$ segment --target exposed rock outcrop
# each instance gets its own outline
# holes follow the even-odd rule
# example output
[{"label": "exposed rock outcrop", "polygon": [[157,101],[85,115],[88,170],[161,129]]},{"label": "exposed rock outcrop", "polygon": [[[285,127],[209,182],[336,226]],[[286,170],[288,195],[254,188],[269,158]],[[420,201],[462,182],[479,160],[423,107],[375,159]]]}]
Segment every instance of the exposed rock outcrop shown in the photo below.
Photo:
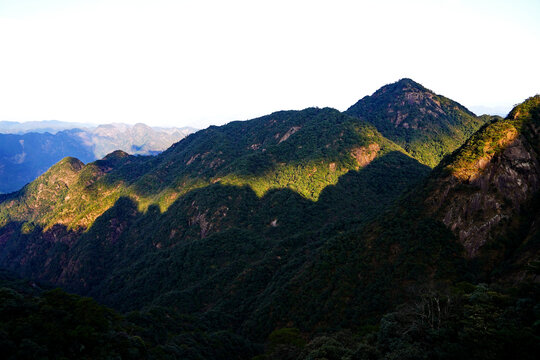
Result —
[{"label": "exposed rock outcrop", "polygon": [[366,147],[364,146],[351,149],[351,155],[356,161],[357,165],[357,169],[358,169],[367,165],[374,160],[378,153],[380,149],[380,145],[376,143],[373,143]]},{"label": "exposed rock outcrop", "polygon": [[430,212],[442,221],[452,230],[464,247],[468,257],[475,257],[486,243],[505,232],[504,223],[511,220],[523,210],[523,206],[528,203],[540,189],[540,167],[538,150],[534,148],[540,134],[533,121],[521,121],[515,117],[488,125],[479,134],[472,138],[452,156],[452,161],[441,166],[437,175],[431,182],[432,190],[425,202]]}]

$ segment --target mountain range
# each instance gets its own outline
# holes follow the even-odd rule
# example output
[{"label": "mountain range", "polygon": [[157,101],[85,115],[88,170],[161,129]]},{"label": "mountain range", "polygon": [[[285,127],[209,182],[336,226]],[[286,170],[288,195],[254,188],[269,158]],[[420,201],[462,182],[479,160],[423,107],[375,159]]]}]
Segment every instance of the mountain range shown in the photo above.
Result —
[{"label": "mountain range", "polygon": [[19,134],[19,135],[31,132],[36,133],[43,133],[47,132],[53,134],[64,130],[90,128],[94,128],[97,126],[89,123],[69,122],[54,120],[42,120],[40,121],[28,121],[24,122],[8,121],[0,121],[0,133],[5,134]]},{"label": "mountain range", "polygon": [[[17,192],[0,195],[0,267],[5,268],[3,302],[9,304],[0,309],[0,335],[13,357],[32,349],[52,357],[232,359],[380,359],[535,358],[540,345],[539,280],[540,96],[531,97],[513,109],[507,117],[477,116],[462,106],[408,79],[401,79],[358,101],[344,113],[330,108],[310,108],[299,111],[280,111],[256,119],[215,126],[193,133],[156,156],[140,157],[119,150],[88,164],[74,157],[65,158]],[[36,319],[51,319],[54,332],[46,332]],[[69,338],[74,347],[54,340],[52,334]],[[55,285],[78,296],[45,289]],[[67,314],[56,319],[50,311]],[[14,331],[26,323],[26,332]],[[89,296],[110,309],[81,296]]]},{"label": "mountain range", "polygon": [[161,152],[193,131],[191,128],[152,128],[143,124],[128,125],[124,124],[111,124],[80,128],[73,128],[79,124],[54,121],[21,123],[9,122],[0,122],[0,131],[12,131],[12,133],[0,133],[0,193],[6,193],[18,190],[44,172],[54,164],[67,156],[74,156],[86,163],[99,159],[111,152],[119,149],[137,155],[152,155]]}]

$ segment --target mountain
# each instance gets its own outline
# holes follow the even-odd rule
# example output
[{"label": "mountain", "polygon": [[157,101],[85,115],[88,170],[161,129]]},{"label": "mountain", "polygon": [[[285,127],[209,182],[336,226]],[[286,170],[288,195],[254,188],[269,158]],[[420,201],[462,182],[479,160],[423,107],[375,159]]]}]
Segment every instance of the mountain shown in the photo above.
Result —
[{"label": "mountain", "polygon": [[347,114],[360,117],[374,125],[384,136],[400,145],[414,157],[424,164],[433,167],[447,154],[459,147],[462,143],[485,123],[499,117],[487,116],[478,117],[461,105],[443,96],[436,94],[410,79],[404,78],[395,83],[384,86],[378,90],[373,95],[364,97],[346,111]]},{"label": "mountain", "polygon": [[44,120],[42,121],[30,121],[26,122],[4,121],[0,121],[0,134],[17,134],[19,135],[31,132],[36,133],[49,133],[54,134],[60,131],[78,128],[92,128],[96,125],[88,123],[68,122],[53,120]]},{"label": "mountain", "polygon": [[[74,129],[58,131],[54,134],[48,133],[29,132],[22,134],[0,134],[0,193],[8,193],[19,189],[43,173],[54,164],[66,156],[75,157],[86,163],[96,160],[117,149],[140,155],[152,155],[164,150],[173,143],[183,138],[193,130],[188,128],[154,129],[143,124],[128,125],[124,124],[110,124],[86,129]],[[62,126],[66,126],[70,123],[61,123]],[[35,126],[39,127],[42,123],[38,122]],[[48,121],[44,126],[50,126]]]},{"label": "mountain", "polygon": [[[368,119],[328,108],[278,112],[256,119],[209,128],[190,135],[154,157],[140,157],[117,151],[87,165],[73,157],[65,158],[20,191],[0,196],[0,266],[21,276],[93,298],[125,315],[125,321],[108,320],[112,327],[99,329],[95,335],[127,332],[129,341],[118,345],[118,349],[131,349],[143,358],[214,358],[226,353],[229,358],[247,359],[257,353],[260,359],[368,358],[503,359],[513,355],[532,360],[540,349],[538,265],[539,97],[533,97],[514,109],[506,119],[492,118],[433,169],[422,164],[400,145],[384,136]],[[23,312],[8,312],[4,324],[31,323],[26,337],[4,336],[11,342],[44,344],[42,332]],[[77,298],[64,299],[64,294],[56,296],[46,309],[58,307],[63,311]],[[27,306],[47,304],[51,295],[46,292],[32,293]],[[132,342],[134,333],[145,346]],[[9,287],[19,294],[23,291],[10,283]],[[12,299],[17,294],[0,295]]]}]

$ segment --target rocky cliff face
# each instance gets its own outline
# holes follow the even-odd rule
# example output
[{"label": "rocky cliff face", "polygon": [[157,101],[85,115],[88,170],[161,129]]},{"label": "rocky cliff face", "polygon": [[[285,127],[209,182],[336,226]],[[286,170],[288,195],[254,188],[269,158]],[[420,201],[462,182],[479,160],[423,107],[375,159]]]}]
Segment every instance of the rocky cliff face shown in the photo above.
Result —
[{"label": "rocky cliff face", "polygon": [[487,125],[458,150],[437,169],[430,182],[431,191],[425,202],[430,212],[442,221],[452,230],[464,247],[468,257],[476,257],[484,245],[505,235],[511,222],[515,221],[515,216],[523,212],[540,188],[540,165],[537,145],[540,134],[537,117],[534,112],[522,110],[531,103],[540,103],[540,96],[530,99],[506,119]]}]

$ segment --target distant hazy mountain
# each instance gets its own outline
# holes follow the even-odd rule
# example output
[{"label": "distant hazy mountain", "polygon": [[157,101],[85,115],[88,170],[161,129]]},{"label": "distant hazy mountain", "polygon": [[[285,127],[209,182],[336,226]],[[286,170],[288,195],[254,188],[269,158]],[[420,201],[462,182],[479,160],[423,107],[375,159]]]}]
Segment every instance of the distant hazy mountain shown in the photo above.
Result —
[{"label": "distant hazy mountain", "polygon": [[96,160],[116,150],[122,150],[128,153],[138,155],[154,155],[166,149],[174,143],[196,130],[192,128],[153,128],[141,123],[133,125],[121,124],[116,123],[112,124],[101,125],[90,130],[83,130],[76,133],[88,145],[92,147]]},{"label": "distant hazy mountain", "polygon": [[54,128],[58,129],[75,124],[55,121],[45,121],[41,122],[25,123],[0,122],[4,129],[11,127],[15,131],[21,132],[17,134],[0,134],[0,193],[5,193],[17,190],[43,173],[54,164],[66,156],[73,156],[86,163],[100,158],[116,150],[122,150],[131,154],[140,155],[156,155],[195,130],[191,128],[152,128],[143,124],[130,125],[124,124],[108,124],[90,128],[62,130],[54,133],[42,132],[46,129]]},{"label": "distant hazy mountain", "polygon": [[42,121],[17,122],[11,121],[0,121],[0,134],[22,134],[30,132],[39,133],[43,133],[47,132],[54,134],[59,131],[77,128],[93,128],[97,126],[95,124],[74,122],[66,122],[55,120],[44,120]]},{"label": "distant hazy mountain", "polygon": [[484,114],[504,117],[508,114],[511,109],[511,106],[489,106],[475,105],[477,106],[472,106],[468,108],[477,114]]}]

